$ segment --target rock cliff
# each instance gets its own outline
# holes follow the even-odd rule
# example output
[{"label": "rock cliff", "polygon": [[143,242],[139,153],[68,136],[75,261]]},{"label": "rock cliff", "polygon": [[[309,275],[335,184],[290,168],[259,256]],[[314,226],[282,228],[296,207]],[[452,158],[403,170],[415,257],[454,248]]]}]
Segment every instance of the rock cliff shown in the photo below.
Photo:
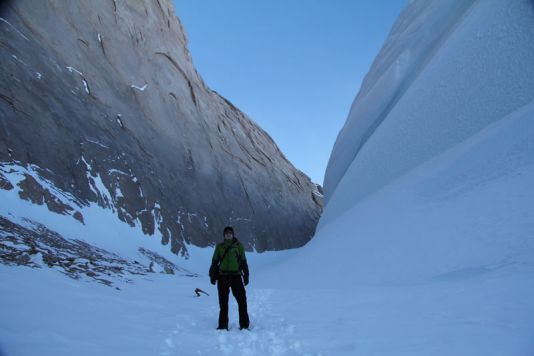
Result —
[{"label": "rock cliff", "polygon": [[[209,246],[221,238],[222,227],[227,224],[234,225],[247,249],[276,250],[302,246],[312,237],[323,206],[319,187],[287,160],[268,134],[226,99],[207,87],[193,66],[183,28],[169,0],[124,1],[120,0],[67,1],[61,0],[40,1],[20,0],[4,3],[0,12],[0,189],[7,190],[18,189],[20,198],[46,206],[55,213],[69,215],[84,225],[83,208],[92,203],[114,211],[119,219],[128,224],[140,226],[145,234],[160,236],[163,244],[170,244],[173,252],[187,254],[186,244]],[[20,173],[17,183],[7,177],[14,172]]]}]

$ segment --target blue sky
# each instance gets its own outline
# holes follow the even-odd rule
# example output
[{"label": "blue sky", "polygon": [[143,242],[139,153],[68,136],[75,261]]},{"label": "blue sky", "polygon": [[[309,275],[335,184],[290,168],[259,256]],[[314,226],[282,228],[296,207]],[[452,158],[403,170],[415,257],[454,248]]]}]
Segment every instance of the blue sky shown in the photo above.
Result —
[{"label": "blue sky", "polygon": [[177,14],[184,25],[195,67],[211,89],[218,92],[247,114],[272,136],[288,159],[316,182],[322,184],[325,170],[335,140],[346,119],[349,109],[372,62],[382,45],[393,23],[407,0],[268,0],[174,0]]}]

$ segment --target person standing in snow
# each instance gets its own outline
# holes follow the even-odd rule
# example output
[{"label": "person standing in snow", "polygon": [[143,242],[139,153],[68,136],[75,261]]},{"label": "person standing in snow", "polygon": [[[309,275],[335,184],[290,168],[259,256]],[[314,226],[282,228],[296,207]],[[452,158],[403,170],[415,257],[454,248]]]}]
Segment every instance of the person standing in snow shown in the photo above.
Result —
[{"label": "person standing in snow", "polygon": [[231,290],[238,304],[240,329],[248,329],[249,325],[249,320],[247,308],[246,292],[244,286],[248,285],[249,279],[249,272],[243,245],[236,239],[232,226],[228,226],[223,229],[224,241],[216,246],[209,272],[210,280],[213,285],[217,282],[220,310],[217,330],[225,329],[228,330],[228,313],[229,291]]}]

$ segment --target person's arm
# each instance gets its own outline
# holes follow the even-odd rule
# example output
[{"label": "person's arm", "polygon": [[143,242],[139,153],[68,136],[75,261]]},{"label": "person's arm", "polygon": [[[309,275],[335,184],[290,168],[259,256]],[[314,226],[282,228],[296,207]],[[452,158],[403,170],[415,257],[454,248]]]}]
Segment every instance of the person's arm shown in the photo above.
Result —
[{"label": "person's arm", "polygon": [[212,259],[212,262],[209,270],[210,282],[214,285],[217,279],[217,274],[219,255],[219,245],[217,245],[214,252]]},{"label": "person's arm", "polygon": [[214,252],[212,259],[212,263],[213,261],[218,262],[219,258],[219,254],[220,246],[217,244],[215,249]]},{"label": "person's arm", "polygon": [[240,243],[239,250],[239,251],[241,259],[241,268],[243,276],[243,281],[245,286],[248,285],[249,281],[249,270],[243,245],[241,244]]}]

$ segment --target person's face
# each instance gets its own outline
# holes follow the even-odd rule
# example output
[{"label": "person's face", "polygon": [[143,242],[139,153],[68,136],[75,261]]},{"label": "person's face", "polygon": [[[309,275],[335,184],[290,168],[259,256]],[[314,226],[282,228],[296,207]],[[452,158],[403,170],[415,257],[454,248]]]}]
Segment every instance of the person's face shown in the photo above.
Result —
[{"label": "person's face", "polygon": [[228,239],[232,239],[233,237],[233,233],[230,231],[226,231],[224,234],[224,238],[228,240]]}]

